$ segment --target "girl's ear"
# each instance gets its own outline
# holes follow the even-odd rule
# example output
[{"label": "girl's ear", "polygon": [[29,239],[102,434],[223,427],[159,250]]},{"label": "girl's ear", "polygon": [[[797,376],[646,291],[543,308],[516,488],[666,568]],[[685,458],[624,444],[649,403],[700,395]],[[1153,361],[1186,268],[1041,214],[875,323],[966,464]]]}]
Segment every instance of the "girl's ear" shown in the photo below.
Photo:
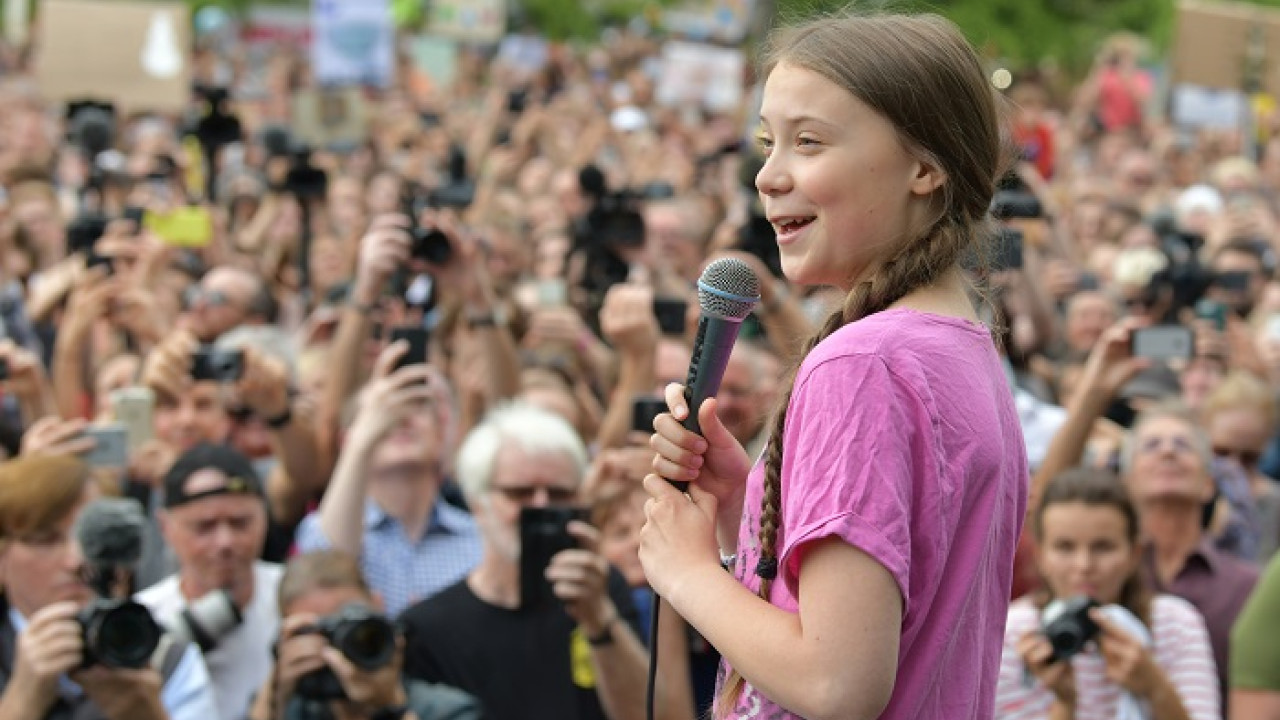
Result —
[{"label": "girl's ear", "polygon": [[945,183],[947,179],[946,173],[938,166],[927,160],[918,160],[915,165],[914,174],[910,184],[911,193],[925,197],[931,194]]}]

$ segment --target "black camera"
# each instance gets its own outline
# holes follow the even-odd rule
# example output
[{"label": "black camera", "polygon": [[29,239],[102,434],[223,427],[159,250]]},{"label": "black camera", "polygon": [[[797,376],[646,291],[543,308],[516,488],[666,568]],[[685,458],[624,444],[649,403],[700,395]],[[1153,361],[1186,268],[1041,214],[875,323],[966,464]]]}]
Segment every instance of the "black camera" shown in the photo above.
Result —
[{"label": "black camera", "polygon": [[141,668],[147,666],[161,639],[162,631],[146,607],[134,601],[97,598],[79,612],[76,618],[82,627],[84,647],[82,667],[87,667],[97,664],[119,668]]},{"label": "black camera", "polygon": [[[398,628],[386,616],[359,604],[349,604],[334,614],[320,619],[306,631],[321,635],[359,669],[366,671],[375,671],[388,665],[395,657]],[[300,697],[310,700],[332,700],[345,698],[345,693],[336,676],[328,667],[301,676],[297,681],[296,692]]]},{"label": "black camera", "polygon": [[1050,663],[1066,660],[1083,651],[1084,647],[1099,634],[1100,629],[1090,616],[1090,611],[1099,606],[1094,599],[1084,596],[1055,600],[1045,608],[1042,615],[1042,631],[1052,645],[1053,653],[1050,659]]},{"label": "black camera", "polygon": [[200,381],[233,382],[237,381],[243,376],[244,368],[244,354],[242,350],[230,350],[208,347],[204,347],[195,351],[192,355],[190,373],[193,380]]},{"label": "black camera", "polygon": [[91,251],[99,238],[107,231],[108,219],[104,214],[91,212],[79,215],[68,224],[65,231],[68,252],[72,253],[79,252],[87,253]]},{"label": "black camera", "polygon": [[452,257],[453,249],[448,237],[438,228],[421,225],[419,219],[423,211],[433,206],[430,200],[416,187],[407,187],[401,199],[401,212],[410,219],[409,233],[411,238],[411,257],[438,266],[447,264]]}]

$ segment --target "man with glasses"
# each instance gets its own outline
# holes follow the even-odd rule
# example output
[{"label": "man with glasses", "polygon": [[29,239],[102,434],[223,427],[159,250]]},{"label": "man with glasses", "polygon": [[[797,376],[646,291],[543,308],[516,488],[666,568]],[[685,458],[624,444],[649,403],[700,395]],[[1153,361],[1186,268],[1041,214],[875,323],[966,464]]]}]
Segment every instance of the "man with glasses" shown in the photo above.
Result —
[{"label": "man with glasses", "polygon": [[270,324],[275,321],[275,302],[263,280],[253,273],[235,267],[217,267],[205,274],[197,285],[191,287],[184,299],[186,307],[185,324],[201,342],[210,343],[226,332],[238,326]]},{"label": "man with glasses", "polygon": [[1189,601],[1205,616],[1224,698],[1228,675],[1230,629],[1258,579],[1258,568],[1217,550],[1204,530],[1204,507],[1215,496],[1215,485],[1211,474],[1212,452],[1208,438],[1189,414],[1177,405],[1163,405],[1147,410],[1138,419],[1122,463],[1130,493],[1140,510],[1143,534],[1147,544],[1143,567],[1154,591],[1176,595]]},{"label": "man with glasses", "polygon": [[299,551],[306,552],[333,548],[358,558],[372,589],[384,598],[388,613],[395,615],[412,603],[432,595],[462,579],[480,560],[482,544],[472,516],[440,499],[458,421],[446,379],[431,365],[413,364],[394,369],[408,347],[402,342],[390,345],[380,355],[345,435],[337,465],[317,511],[303,519],[296,536]]},{"label": "man with glasses", "polygon": [[[558,416],[523,403],[498,406],[465,438],[458,455],[458,479],[484,536],[484,557],[466,579],[406,611],[401,618],[409,634],[404,663],[406,675],[459,688],[480,699],[489,720],[592,719],[630,720],[643,716],[647,657],[636,631],[638,620],[625,582],[598,552],[599,531],[584,522],[570,520],[564,530],[576,546],[553,555],[546,568],[526,568],[546,579],[546,593],[523,597],[521,512],[528,508],[571,507],[576,504],[587,463],[586,449],[572,427]],[[679,710],[659,693],[658,717],[677,717]]]}]

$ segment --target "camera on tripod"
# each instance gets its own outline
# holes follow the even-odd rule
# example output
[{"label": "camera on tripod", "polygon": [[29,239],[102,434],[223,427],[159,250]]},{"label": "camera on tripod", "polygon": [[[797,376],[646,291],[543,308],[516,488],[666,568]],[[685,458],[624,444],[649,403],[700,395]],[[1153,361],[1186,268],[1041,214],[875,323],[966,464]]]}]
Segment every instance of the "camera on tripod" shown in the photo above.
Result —
[{"label": "camera on tripod", "polygon": [[[324,617],[304,631],[321,635],[356,667],[364,671],[374,671],[386,667],[393,659],[396,653],[397,627],[386,616],[360,604],[349,604],[334,614]],[[297,679],[296,694],[306,700],[321,701],[344,699],[345,693],[338,679],[328,667],[307,674]]]}]

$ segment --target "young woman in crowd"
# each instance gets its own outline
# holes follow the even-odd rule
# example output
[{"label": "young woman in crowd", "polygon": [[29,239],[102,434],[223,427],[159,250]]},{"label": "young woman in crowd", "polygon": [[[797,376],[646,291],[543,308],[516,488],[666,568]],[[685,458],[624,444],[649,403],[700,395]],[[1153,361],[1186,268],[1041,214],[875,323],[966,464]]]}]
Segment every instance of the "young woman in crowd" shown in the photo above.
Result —
[{"label": "young woman in crowd", "polygon": [[[1211,720],[1221,718],[1215,666],[1203,618],[1188,602],[1168,594],[1152,595],[1140,574],[1141,551],[1137,511],[1118,477],[1105,471],[1075,468],[1056,477],[1047,486],[1030,522],[1037,544],[1037,566],[1046,588],[1016,601],[1009,610],[996,702],[996,719],[1103,720]],[[1087,597],[1101,606],[1086,613],[1100,631],[1082,653],[1060,660],[1042,627],[1050,601]]]}]

